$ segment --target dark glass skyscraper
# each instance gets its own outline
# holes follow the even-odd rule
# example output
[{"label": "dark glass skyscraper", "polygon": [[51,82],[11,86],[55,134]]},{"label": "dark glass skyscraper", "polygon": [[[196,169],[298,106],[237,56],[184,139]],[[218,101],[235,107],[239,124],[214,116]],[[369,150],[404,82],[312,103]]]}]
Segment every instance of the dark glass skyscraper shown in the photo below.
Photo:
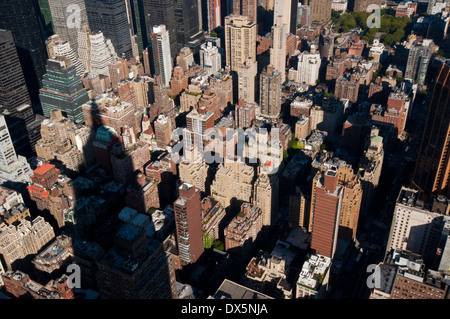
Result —
[{"label": "dark glass skyscraper", "polygon": [[137,37],[136,41],[140,52],[142,52],[148,45],[148,41],[145,17],[144,6],[144,0],[128,0],[130,7],[130,12],[133,32]]},{"label": "dark glass skyscraper", "polygon": [[64,116],[73,121],[83,122],[83,114],[81,106],[89,101],[88,94],[82,84],[81,78],[77,75],[75,66],[71,64],[70,59],[63,57],[56,57],[47,61],[47,72],[44,76],[43,81],[43,87],[40,91],[40,96],[41,102],[45,116],[50,117],[50,111],[56,108],[61,109]]},{"label": "dark glass skyscraper", "polygon": [[90,0],[86,2],[86,8],[89,24],[91,31],[102,31],[105,37],[111,39],[118,55],[122,57],[123,53],[128,58],[132,56],[131,32],[131,27],[128,20],[127,11],[125,0]]},{"label": "dark glass skyscraper", "polygon": [[428,113],[417,159],[415,170],[413,176],[413,183],[427,195],[436,194],[450,195],[450,189],[449,184],[450,180],[450,155],[448,151],[450,144],[450,65],[444,63],[437,77],[430,100]]},{"label": "dark glass skyscraper", "polygon": [[42,77],[45,72],[45,63],[47,56],[46,49],[41,34],[36,10],[32,0],[0,0],[0,28],[8,30],[12,32],[22,68],[24,70],[24,74],[30,96],[33,103],[33,108],[40,113],[39,104],[39,99],[38,95]]},{"label": "dark glass skyscraper", "polygon": [[[177,25],[177,34],[178,50],[188,45],[190,41],[195,41],[196,37],[199,37],[200,27],[199,11],[198,0],[176,0],[175,5],[175,10],[174,12]],[[193,51],[196,51],[196,47],[192,47]],[[198,50],[200,45],[198,44]]]}]

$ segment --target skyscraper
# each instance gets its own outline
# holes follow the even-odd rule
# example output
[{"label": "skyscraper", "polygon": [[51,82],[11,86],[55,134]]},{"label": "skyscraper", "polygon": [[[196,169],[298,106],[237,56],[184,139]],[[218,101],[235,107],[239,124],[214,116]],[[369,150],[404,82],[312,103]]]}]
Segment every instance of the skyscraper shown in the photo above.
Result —
[{"label": "skyscraper", "polygon": [[[209,32],[222,25],[221,10],[221,0],[207,0],[206,3],[206,24],[207,26],[206,31],[210,31]],[[205,24],[205,20],[203,24],[204,26]]]},{"label": "skyscraper", "polygon": [[77,53],[78,47],[78,30],[82,27],[88,24],[85,2],[84,0],[48,0],[50,8],[54,29],[55,34],[57,34],[64,40],[69,41],[73,50]]},{"label": "skyscraper", "polygon": [[75,122],[83,122],[83,114],[81,106],[89,101],[89,98],[85,88],[83,86],[81,79],[76,73],[76,69],[74,65],[72,65],[70,59],[63,57],[54,57],[56,58],[49,59],[47,65],[47,72],[44,76],[43,83],[43,87],[40,94],[41,101],[45,116],[50,117],[50,112],[56,108],[60,109],[67,118]]},{"label": "skyscraper", "polygon": [[450,125],[450,66],[448,63],[442,65],[441,69],[436,79],[431,95],[427,117],[418,154],[418,157],[413,175],[413,184],[428,195],[435,193],[450,194],[450,190],[448,186],[450,174],[449,170],[450,166],[450,159],[447,150],[450,143],[450,135],[449,131]]},{"label": "skyscraper", "polygon": [[231,69],[231,71],[238,71],[238,68],[244,64],[248,60],[253,62],[256,61],[256,44],[257,24],[245,16],[233,15],[226,16],[225,21],[225,41],[226,63]]},{"label": "skyscraper", "polygon": [[176,30],[177,26],[174,14],[174,8],[176,0],[143,0],[143,6],[145,14],[146,23],[147,31],[147,37],[151,43],[151,35],[153,32],[153,27],[159,25],[165,25],[166,29],[169,33],[170,44],[170,48],[171,56],[175,57],[178,53],[177,34]]},{"label": "skyscraper", "polygon": [[38,7],[40,12],[40,16],[46,36],[49,36],[54,33],[53,28],[53,23],[49,4],[48,0],[38,0]]},{"label": "skyscraper", "polygon": [[[199,0],[175,0],[174,13],[176,23],[176,27],[178,50],[186,46],[192,46],[193,51],[198,54],[199,43],[198,46],[193,43],[197,37],[201,36],[200,32],[201,28],[199,12],[201,9],[199,6]],[[191,43],[189,42],[194,41]]]},{"label": "skyscraper", "polygon": [[170,46],[170,38],[169,31],[167,30],[165,25],[153,26],[153,32],[151,36],[152,41],[153,53],[153,60],[155,68],[155,74],[161,77],[162,83],[166,86],[170,85],[170,80],[172,76],[172,60]]},{"label": "skyscraper", "polygon": [[195,263],[200,257],[204,251],[200,202],[200,190],[195,187],[195,186],[185,183],[179,187],[179,198],[174,203],[175,218],[178,248],[180,259],[182,266]]},{"label": "skyscraper", "polygon": [[312,230],[311,244],[311,248],[315,253],[323,255],[332,259],[336,248],[339,227],[339,223],[341,208],[341,203],[343,199],[343,187],[338,184],[338,177],[336,171],[329,170],[324,174],[318,173],[313,181],[313,190],[311,202],[311,208],[312,222],[310,226]]},{"label": "skyscraper", "polygon": [[126,4],[124,0],[90,0],[86,2],[86,11],[91,31],[102,31],[105,37],[111,39],[116,51],[119,56],[125,55],[126,59],[132,57],[131,27],[128,20]]},{"label": "skyscraper", "polygon": [[268,65],[265,70],[261,73],[260,78],[260,101],[261,115],[267,116],[272,118],[276,117],[280,114],[281,106],[281,100],[282,82],[281,73],[274,69],[273,65]]},{"label": "skyscraper", "polygon": [[2,67],[0,69],[0,112],[5,115],[12,141],[17,152],[22,155],[27,156],[32,154],[35,140],[33,137],[35,134],[39,135],[39,125],[35,125],[36,118],[31,106],[31,100],[28,91],[25,79],[12,33],[8,31],[0,29],[0,64]]},{"label": "skyscraper", "polygon": [[284,83],[286,76],[286,43],[287,25],[282,16],[276,16],[274,25],[272,28],[272,45],[270,51],[270,63],[281,75],[282,83]]},{"label": "skyscraper", "polygon": [[409,53],[405,72],[404,77],[411,79],[415,81],[420,85],[424,84],[425,78],[427,74],[429,62],[430,62],[433,46],[434,45],[433,40],[425,39],[421,42],[415,41],[409,50]]},{"label": "skyscraper", "polygon": [[257,9],[258,3],[257,5],[258,0],[232,0],[233,2],[233,13],[237,15],[240,15],[248,17],[248,19],[256,24],[257,22]]},{"label": "skyscraper", "polygon": [[130,8],[129,10],[129,14],[131,22],[131,26],[133,31],[133,34],[136,35],[136,41],[140,52],[144,50],[148,45],[148,41],[146,25],[146,21],[144,7],[144,0],[128,0]]},{"label": "skyscraper", "polygon": [[45,72],[45,64],[47,59],[45,46],[42,39],[35,9],[32,0],[18,0],[16,1],[0,0],[0,28],[8,30],[12,32],[22,68],[23,70],[27,70],[24,74],[27,85],[33,105],[33,109],[38,111],[39,99],[38,95],[42,77]]}]

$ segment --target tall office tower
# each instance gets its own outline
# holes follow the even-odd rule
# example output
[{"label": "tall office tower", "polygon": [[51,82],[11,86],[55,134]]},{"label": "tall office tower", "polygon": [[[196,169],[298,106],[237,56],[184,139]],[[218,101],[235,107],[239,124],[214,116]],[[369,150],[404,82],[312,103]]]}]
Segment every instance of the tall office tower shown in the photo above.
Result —
[{"label": "tall office tower", "polygon": [[84,0],[48,0],[52,17],[54,28],[54,32],[60,36],[64,40],[69,41],[73,50],[76,52],[78,49],[78,31],[83,26],[88,25],[88,19],[86,9],[86,5]]},{"label": "tall office tower", "polygon": [[290,78],[299,83],[304,83],[310,85],[316,85],[316,83],[319,78],[319,74],[321,62],[320,54],[311,52],[303,51],[298,57],[297,71],[290,70]]},{"label": "tall office tower", "polygon": [[76,67],[77,75],[81,77],[86,71],[84,65],[80,59],[78,59],[78,55],[72,49],[69,42],[65,40],[60,39],[59,35],[52,35],[47,39],[46,44],[48,55],[50,59],[57,56],[66,57],[70,59],[72,64]]},{"label": "tall office tower", "polygon": [[75,66],[71,64],[70,59],[65,57],[56,57],[48,60],[47,67],[47,72],[44,76],[43,83],[43,87],[40,91],[40,97],[45,117],[50,117],[50,112],[54,109],[62,109],[63,115],[72,121],[82,123],[83,121],[83,115],[81,106],[89,101],[89,98],[86,90],[83,86],[81,79],[77,74]]},{"label": "tall office tower", "polygon": [[448,187],[450,162],[447,150],[450,143],[450,138],[449,131],[450,123],[449,119],[450,113],[450,76],[450,66],[448,63],[443,65],[438,75],[431,95],[427,117],[418,154],[418,157],[412,180],[413,184],[428,195],[434,193],[441,193],[450,196],[450,188]]},{"label": "tall office tower", "polygon": [[109,69],[109,65],[111,62],[119,60],[119,58],[112,43],[110,39],[105,38],[102,32],[98,31],[99,32],[88,33],[88,38],[89,44],[86,46],[89,50],[87,54],[80,54],[80,56],[87,56],[88,58],[89,64],[87,68],[91,74],[95,76],[97,75],[110,76]]},{"label": "tall office tower", "polygon": [[153,60],[155,68],[155,75],[160,76],[164,86],[169,86],[172,73],[172,62],[170,46],[170,38],[169,31],[167,30],[165,25],[153,26],[153,33],[151,34],[153,53]]},{"label": "tall office tower", "polygon": [[258,0],[232,0],[233,2],[233,14],[238,15],[240,15],[248,17],[248,19],[256,24],[257,22],[257,9],[258,3],[257,5]]},{"label": "tall office tower", "polygon": [[47,59],[45,46],[41,35],[36,11],[32,0],[22,0],[14,1],[2,0],[0,3],[0,28],[11,31],[12,33],[22,69],[28,71],[24,75],[30,96],[33,103],[33,110],[40,111],[35,105],[39,105],[39,98],[38,96],[42,77],[45,72],[45,64]]},{"label": "tall office tower", "polygon": [[254,189],[254,193],[253,204],[261,209],[263,216],[263,225],[266,226],[274,225],[277,219],[278,211],[279,184],[279,177],[275,174],[270,175],[262,173],[260,174],[255,182]]},{"label": "tall office tower", "polygon": [[177,296],[174,262],[171,255],[166,253],[161,242],[154,239],[147,239],[145,229],[141,226],[135,226],[131,221],[123,225],[114,237],[114,245],[97,263],[96,280],[101,298],[106,299],[171,299]]},{"label": "tall office tower", "polygon": [[416,81],[420,85],[424,84],[428,69],[428,66],[431,58],[433,46],[434,45],[433,40],[425,39],[421,42],[415,41],[409,50],[409,53],[405,72],[404,77]]},{"label": "tall office tower", "polygon": [[90,0],[86,2],[86,11],[89,24],[91,31],[101,31],[105,37],[111,40],[116,51],[119,56],[129,58],[133,55],[131,38],[130,33],[131,26],[128,20],[127,11],[125,0]]},{"label": "tall office tower", "polygon": [[306,0],[304,4],[309,6],[311,10],[311,22],[327,22],[331,17],[331,11],[332,1],[328,0]]},{"label": "tall office tower", "polygon": [[181,263],[183,266],[196,263],[204,251],[202,227],[202,219],[200,207],[201,198],[200,197],[200,190],[194,186],[183,182],[179,189],[179,198],[173,203],[175,216],[177,240],[179,255]]},{"label": "tall office tower", "polygon": [[40,13],[40,18],[41,18],[45,34],[47,36],[54,34],[54,31],[52,18],[49,4],[49,0],[39,0],[37,1]]},{"label": "tall office tower", "polygon": [[278,116],[280,114],[281,106],[281,96],[282,86],[281,75],[272,65],[268,65],[265,70],[261,73],[260,78],[260,103],[261,115],[266,116],[273,118]]},{"label": "tall office tower", "polygon": [[0,181],[3,182],[9,181],[18,182],[29,182],[31,177],[32,173],[30,166],[27,161],[25,157],[21,156],[17,156],[8,129],[4,116],[0,114]]},{"label": "tall office tower", "polygon": [[132,29],[132,33],[136,36],[136,42],[138,47],[139,53],[146,49],[148,45],[148,41],[146,23],[146,17],[144,9],[144,0],[127,0],[129,4],[129,18]]},{"label": "tall office tower", "polygon": [[[207,28],[204,29],[209,32],[210,32],[218,27],[222,26],[222,21],[221,14],[222,16],[221,7],[221,1],[225,1],[223,0],[206,0],[206,16],[207,14],[206,20],[207,21],[203,21],[204,26],[206,22]],[[205,14],[202,15],[205,16]]]},{"label": "tall office tower", "polygon": [[313,190],[311,198],[311,219],[310,227],[312,231],[311,248],[316,253],[332,258],[336,249],[338,235],[340,214],[343,197],[343,186],[338,184],[338,177],[336,171],[330,170],[323,175],[319,172],[315,177],[313,181]]},{"label": "tall office tower", "polygon": [[208,75],[214,75],[219,72],[222,68],[222,57],[217,46],[214,46],[211,41],[201,45],[200,52],[200,65],[206,69]]},{"label": "tall office tower", "polygon": [[282,82],[283,84],[286,79],[286,43],[287,25],[282,16],[280,15],[275,17],[275,22],[272,28],[272,43],[270,51],[270,64],[281,74]]},{"label": "tall office tower", "polygon": [[253,62],[256,61],[256,44],[257,24],[245,16],[234,15],[225,16],[225,41],[226,63],[230,68],[231,71],[238,71],[238,68],[244,63],[249,60]]},{"label": "tall office tower", "polygon": [[439,212],[435,212],[431,209],[425,207],[424,202],[419,199],[419,193],[415,190],[402,187],[396,203],[386,251],[388,253],[391,249],[402,250],[408,250],[414,253],[420,254],[428,264],[434,259],[438,247],[442,232],[444,221],[444,215]]},{"label": "tall office tower", "polygon": [[189,45],[193,45],[192,49],[196,53],[198,53],[199,43],[197,49],[197,44],[194,45],[194,41],[201,35],[200,31],[202,27],[200,20],[200,13],[201,7],[199,7],[199,0],[176,0],[174,7],[174,14],[176,23],[176,27],[178,50],[184,47]]},{"label": "tall office tower", "polygon": [[363,191],[363,196],[361,206],[361,211],[364,215],[370,213],[370,209],[374,199],[379,182],[384,159],[383,137],[379,136],[379,129],[375,127],[376,128],[372,128],[372,132],[365,149],[364,154],[361,160],[359,172],[361,177],[361,184]]},{"label": "tall office tower", "polygon": [[16,149],[20,154],[25,155],[32,152],[32,149],[28,135],[27,126],[31,122],[34,117],[32,110],[28,107],[30,114],[20,111],[27,109],[26,105],[30,105],[31,101],[28,92],[26,83],[13,37],[11,31],[0,30],[0,62],[2,66],[0,70],[0,112],[5,115],[12,141]]},{"label": "tall office tower", "polygon": [[159,25],[165,25],[166,29],[169,33],[170,46],[170,50],[171,56],[175,57],[178,53],[177,32],[177,23],[175,19],[174,10],[176,0],[143,0],[144,4],[144,10],[146,19],[147,35],[149,43],[151,44],[151,36],[153,32],[153,27]]},{"label": "tall office tower", "polygon": [[246,103],[254,103],[256,94],[256,87],[257,65],[256,61],[247,60],[244,64],[239,67],[237,71],[238,75],[238,99],[243,101]]}]

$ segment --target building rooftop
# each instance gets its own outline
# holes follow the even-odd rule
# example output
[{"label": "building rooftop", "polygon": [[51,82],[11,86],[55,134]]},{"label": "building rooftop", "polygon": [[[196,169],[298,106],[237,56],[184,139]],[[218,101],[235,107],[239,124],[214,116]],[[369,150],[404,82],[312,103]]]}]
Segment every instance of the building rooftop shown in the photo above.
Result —
[{"label": "building rooftop", "polygon": [[261,293],[254,290],[241,285],[227,279],[225,279],[220,286],[214,295],[213,299],[254,299],[273,299],[273,298]]},{"label": "building rooftop", "polygon": [[44,163],[43,164],[34,170],[34,174],[37,175],[43,175],[56,166],[52,165],[54,164]]}]

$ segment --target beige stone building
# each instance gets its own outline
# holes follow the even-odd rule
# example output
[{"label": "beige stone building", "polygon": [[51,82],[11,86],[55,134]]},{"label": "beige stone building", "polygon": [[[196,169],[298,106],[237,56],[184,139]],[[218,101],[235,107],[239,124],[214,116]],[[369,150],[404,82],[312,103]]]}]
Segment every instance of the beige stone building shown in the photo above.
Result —
[{"label": "beige stone building", "polygon": [[24,219],[18,226],[2,224],[0,226],[0,252],[6,264],[7,268],[11,269],[11,266],[16,260],[25,258],[28,254],[35,254],[47,243],[54,238],[55,234],[53,229],[49,223],[45,221],[42,216],[39,216],[31,221]]},{"label": "beige stone building", "polygon": [[211,186],[211,195],[220,202],[223,207],[229,207],[233,199],[245,202],[252,202],[252,196],[254,171],[253,167],[247,165],[241,162],[226,162],[219,164],[215,179]]},{"label": "beige stone building", "polygon": [[232,71],[238,71],[238,68],[248,60],[256,61],[256,46],[257,26],[255,22],[253,22],[246,16],[231,14],[225,18],[225,41],[226,65],[230,66]]},{"label": "beige stone building", "polygon": [[263,215],[263,225],[268,226],[272,225],[276,220],[278,211],[279,181],[279,177],[275,174],[269,175],[265,174],[261,174],[256,181],[254,187],[254,193],[253,204],[261,208]]}]

